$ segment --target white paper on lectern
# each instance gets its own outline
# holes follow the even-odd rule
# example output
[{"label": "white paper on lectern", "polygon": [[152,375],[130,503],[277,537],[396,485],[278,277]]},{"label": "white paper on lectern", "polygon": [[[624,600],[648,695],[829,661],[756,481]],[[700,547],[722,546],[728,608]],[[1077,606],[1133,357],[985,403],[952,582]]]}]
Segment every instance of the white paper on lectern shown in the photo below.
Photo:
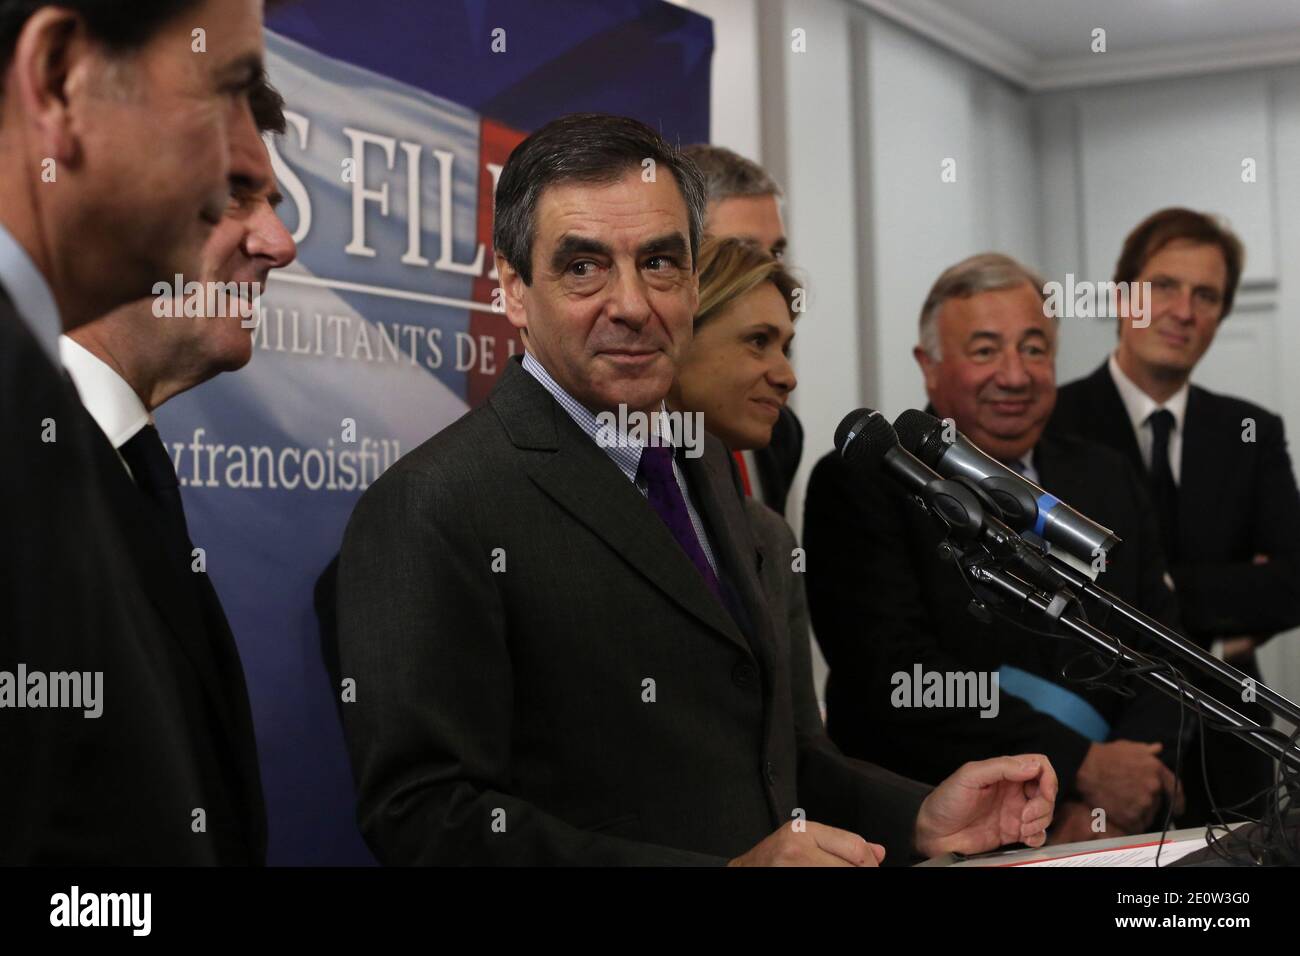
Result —
[{"label": "white paper on lectern", "polygon": [[1159,865],[1163,867],[1180,858],[1205,847],[1204,841],[1185,840],[1178,842],[1165,842],[1162,849],[1160,843],[1074,853],[1064,856],[1009,865],[1021,867],[1029,866],[1066,867],[1155,867],[1157,863],[1157,854],[1159,850]]},{"label": "white paper on lectern", "polygon": [[[969,858],[961,858],[951,854],[918,865],[923,866],[992,867],[1055,866],[1134,867],[1154,867],[1159,850],[1159,866],[1163,867],[1207,845],[1207,827],[1200,827],[1171,831],[1162,835],[1158,832],[1118,837],[1031,849],[996,851]],[[1227,827],[1230,832],[1243,824],[1235,822]],[[1221,834],[1223,827],[1214,827]]]}]

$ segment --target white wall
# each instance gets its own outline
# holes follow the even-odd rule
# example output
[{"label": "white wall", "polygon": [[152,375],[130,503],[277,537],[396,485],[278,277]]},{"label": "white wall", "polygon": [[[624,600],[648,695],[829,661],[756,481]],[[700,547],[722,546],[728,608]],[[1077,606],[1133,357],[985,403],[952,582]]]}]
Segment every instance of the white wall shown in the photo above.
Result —
[{"label": "white wall", "polygon": [[[1036,97],[1039,158],[1044,183],[1041,228],[1052,253],[1049,278],[1063,279],[1066,272],[1097,281],[1110,278],[1124,235],[1148,213],[1169,205],[1185,205],[1222,214],[1243,238],[1248,254],[1238,308],[1196,374],[1209,387],[1220,386],[1276,408],[1282,401],[1270,340],[1274,337],[1279,273],[1276,238],[1284,225],[1275,218],[1277,181],[1272,145],[1274,118],[1273,76],[1266,70],[1178,80],[1119,85]],[[1091,370],[1114,345],[1114,323],[1106,320],[1066,319],[1063,324],[1059,373],[1064,381]],[[1253,183],[1242,182],[1242,161],[1255,160],[1258,179]]]},{"label": "white wall", "polygon": [[[1274,70],[1270,79],[1274,171],[1274,222],[1277,229],[1277,260],[1279,264],[1279,285],[1275,301],[1273,342],[1279,370],[1280,400],[1272,407],[1284,415],[1287,423],[1293,467],[1300,452],[1300,385],[1295,378],[1294,368],[1300,353],[1300,326],[1295,319],[1300,313],[1300,226],[1293,211],[1300,210],[1300,184],[1291,170],[1300,169],[1300,70]],[[1261,669],[1266,681],[1293,701],[1300,701],[1300,631],[1274,638],[1259,654]]]},{"label": "white wall", "polygon": [[[845,413],[860,405],[864,373],[858,280],[861,270],[857,199],[864,189],[854,157],[855,90],[842,80],[853,73],[851,18],[839,0],[809,0],[783,4],[767,26],[781,40],[779,61],[764,66],[784,78],[784,154],[778,162],[786,197],[786,222],[790,244],[789,259],[806,279],[808,309],[797,325],[794,366],[802,385],[793,395],[793,405],[805,428],[805,456],[788,509],[797,530],[801,526],[804,481],[814,461],[833,445],[834,430]],[[792,51],[792,34],[798,30],[806,31],[806,52]]]},{"label": "white wall", "polygon": [[758,6],[754,0],[686,0],[680,4],[713,19],[715,46],[712,64],[710,111],[711,117],[711,143],[726,147],[761,162],[761,131]]},{"label": "white wall", "polygon": [[[870,238],[873,267],[865,278],[873,337],[864,346],[874,373],[861,393],[864,401],[893,417],[906,408],[925,405],[919,370],[910,355],[917,341],[918,312],[932,283],[945,268],[976,252],[1001,251],[1033,263],[1039,257],[1036,218],[1037,173],[1032,144],[1032,112],[1027,98],[991,76],[887,21],[859,11],[856,28],[864,37],[856,78],[864,103],[867,134],[857,164],[871,197]],[[945,181],[940,174],[950,159],[956,181]]]}]

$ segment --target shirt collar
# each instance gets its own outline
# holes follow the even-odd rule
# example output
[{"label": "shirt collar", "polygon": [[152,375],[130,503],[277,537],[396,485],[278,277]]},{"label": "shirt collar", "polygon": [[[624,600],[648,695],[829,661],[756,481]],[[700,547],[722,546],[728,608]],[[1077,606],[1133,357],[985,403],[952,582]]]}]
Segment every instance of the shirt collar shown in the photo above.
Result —
[{"label": "shirt collar", "polygon": [[1135,431],[1140,431],[1152,413],[1158,409],[1166,409],[1172,413],[1175,421],[1175,431],[1182,433],[1189,393],[1189,384],[1185,383],[1176,393],[1163,403],[1156,402],[1125,374],[1119,365],[1114,353],[1108,358],[1108,368]]},{"label": "shirt collar", "polygon": [[[642,451],[646,445],[631,434],[621,434],[617,442],[607,440],[608,430],[591,410],[570,395],[530,353],[525,351],[522,363],[523,369],[533,376],[552,396],[586,435],[598,444],[631,481],[635,482]],[[661,404],[661,414],[667,407]]]},{"label": "shirt collar", "polygon": [[113,368],[68,336],[59,336],[58,345],[62,364],[72,379],[84,406],[94,419],[115,449],[119,448],[144,427],[152,422],[152,418],[137,394]]},{"label": "shirt collar", "polygon": [[1034,453],[1035,449],[1031,447],[1024,455],[1012,460],[1002,460],[998,459],[999,463],[1016,472],[1028,480],[1036,484],[1038,483],[1037,471],[1034,465]]},{"label": "shirt collar", "polygon": [[41,344],[50,360],[57,366],[59,362],[58,342],[62,325],[56,302],[48,284],[28,253],[4,226],[0,224],[0,281],[18,313]]}]

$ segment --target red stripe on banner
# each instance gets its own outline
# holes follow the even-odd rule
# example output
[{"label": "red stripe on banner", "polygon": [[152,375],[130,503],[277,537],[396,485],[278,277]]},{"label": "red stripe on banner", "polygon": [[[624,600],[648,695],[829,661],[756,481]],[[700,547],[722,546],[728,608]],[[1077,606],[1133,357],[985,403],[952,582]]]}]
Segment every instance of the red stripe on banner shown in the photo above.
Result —
[{"label": "red stripe on banner", "polygon": [[[489,162],[503,167],[512,149],[528,135],[484,117],[481,122],[477,230],[477,239],[487,248],[484,275],[474,280],[472,297],[475,302],[491,303],[499,282],[488,277],[491,272],[494,178],[488,168]],[[486,399],[510,356],[523,351],[522,340],[503,314],[471,311],[467,330],[476,344],[476,362],[467,373],[467,403],[475,408]],[[484,359],[484,343],[488,343],[492,357],[489,362]]]}]

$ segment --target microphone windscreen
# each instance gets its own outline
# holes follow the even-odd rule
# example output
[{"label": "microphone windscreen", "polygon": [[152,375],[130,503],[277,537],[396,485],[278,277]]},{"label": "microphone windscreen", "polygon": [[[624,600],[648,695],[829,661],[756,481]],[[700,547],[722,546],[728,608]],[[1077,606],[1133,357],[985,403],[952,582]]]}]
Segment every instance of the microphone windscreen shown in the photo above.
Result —
[{"label": "microphone windscreen", "polygon": [[894,426],[900,445],[913,454],[921,458],[921,449],[926,440],[941,424],[941,420],[920,410],[910,409],[900,414],[894,422]]},{"label": "microphone windscreen", "polygon": [[872,414],[872,410],[867,408],[859,408],[849,413],[843,417],[835,432],[834,441],[835,448],[842,452],[850,433],[855,433],[855,427],[861,419]]},{"label": "microphone windscreen", "polygon": [[873,466],[884,457],[890,448],[898,444],[898,438],[889,422],[877,411],[862,407],[847,415],[836,430],[836,446],[845,460],[854,465],[869,464]]}]

